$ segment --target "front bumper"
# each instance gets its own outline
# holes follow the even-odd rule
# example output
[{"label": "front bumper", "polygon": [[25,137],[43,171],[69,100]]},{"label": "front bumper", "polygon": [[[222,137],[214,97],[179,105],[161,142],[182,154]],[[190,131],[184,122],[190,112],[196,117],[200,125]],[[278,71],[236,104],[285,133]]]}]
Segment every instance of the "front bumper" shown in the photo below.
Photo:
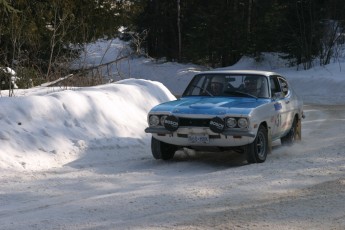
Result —
[{"label": "front bumper", "polygon": [[[253,142],[256,136],[256,133],[247,131],[239,130],[226,130],[221,133],[215,133],[206,127],[181,127],[176,131],[173,132],[168,130],[163,127],[149,127],[145,129],[145,133],[152,133],[153,137],[163,142],[175,145],[184,146],[206,146],[229,147],[242,146]],[[189,135],[206,135],[210,138],[208,143],[191,143],[189,140]]]},{"label": "front bumper", "polygon": [[[254,137],[257,136],[253,133],[247,131],[237,130],[226,130],[221,133],[221,134],[227,136],[241,136]],[[175,133],[168,130],[163,127],[149,127],[145,129],[146,134],[147,133],[164,134],[172,134]],[[194,129],[192,128],[184,128],[182,129],[187,129],[192,131]],[[202,130],[205,131],[205,129]],[[213,131],[212,133],[214,134]],[[178,132],[177,130],[176,132]],[[194,133],[193,131],[192,133]]]}]

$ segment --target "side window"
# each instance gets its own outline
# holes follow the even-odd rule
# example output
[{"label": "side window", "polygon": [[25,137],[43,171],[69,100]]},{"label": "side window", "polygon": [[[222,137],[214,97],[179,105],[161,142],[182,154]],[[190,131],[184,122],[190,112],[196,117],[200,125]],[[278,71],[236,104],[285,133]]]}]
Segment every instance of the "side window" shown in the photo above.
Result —
[{"label": "side window", "polygon": [[281,92],[281,90],[278,78],[277,76],[270,76],[271,93],[271,97],[272,97],[277,93]]},{"label": "side window", "polygon": [[289,89],[288,84],[286,80],[280,77],[279,78],[278,77],[279,81],[284,97],[286,97],[288,95],[289,91]]}]

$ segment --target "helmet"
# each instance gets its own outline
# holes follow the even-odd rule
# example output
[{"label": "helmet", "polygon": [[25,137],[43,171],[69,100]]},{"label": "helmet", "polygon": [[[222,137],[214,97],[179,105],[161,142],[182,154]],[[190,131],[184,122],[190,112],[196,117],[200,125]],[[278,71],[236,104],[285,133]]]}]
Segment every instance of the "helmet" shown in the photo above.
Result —
[{"label": "helmet", "polygon": [[258,79],[260,78],[253,76],[247,76],[244,81],[245,85],[247,86],[251,86],[252,88],[259,89],[261,88],[261,82],[262,84],[261,80]]},{"label": "helmet", "polygon": [[222,76],[216,76],[211,79],[211,83],[219,83],[224,84],[225,82],[225,78]]},{"label": "helmet", "polygon": [[222,76],[215,76],[211,79],[210,86],[212,94],[219,95],[222,93],[225,85],[225,78]]}]

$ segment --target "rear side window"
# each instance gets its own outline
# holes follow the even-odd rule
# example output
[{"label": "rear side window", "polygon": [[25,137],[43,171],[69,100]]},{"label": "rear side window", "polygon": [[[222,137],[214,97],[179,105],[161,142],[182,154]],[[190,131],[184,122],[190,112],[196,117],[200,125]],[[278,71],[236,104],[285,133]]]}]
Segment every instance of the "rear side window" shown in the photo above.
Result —
[{"label": "rear side window", "polygon": [[270,83],[271,89],[270,87],[271,93],[272,98],[276,93],[280,93],[281,91],[280,84],[277,76],[270,76]]},{"label": "rear side window", "polygon": [[289,87],[287,82],[284,78],[280,77],[278,78],[280,85],[281,89],[284,96],[285,98],[289,93]]},{"label": "rear side window", "polygon": [[270,76],[271,94],[272,98],[273,97],[277,94],[275,93],[281,93],[279,94],[285,97],[288,96],[289,92],[289,87],[287,82],[283,77],[279,76]]}]

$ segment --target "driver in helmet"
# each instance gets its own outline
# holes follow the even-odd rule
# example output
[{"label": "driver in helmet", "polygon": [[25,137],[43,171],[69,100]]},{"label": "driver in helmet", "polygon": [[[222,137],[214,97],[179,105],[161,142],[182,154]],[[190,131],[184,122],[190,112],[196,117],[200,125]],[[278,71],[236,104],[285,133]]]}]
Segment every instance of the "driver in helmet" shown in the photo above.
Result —
[{"label": "driver in helmet", "polygon": [[257,96],[258,92],[258,88],[259,88],[258,84],[259,82],[257,77],[255,77],[249,76],[248,78],[247,76],[244,82],[244,92],[245,92],[252,95]]},{"label": "driver in helmet", "polygon": [[216,76],[211,79],[210,88],[210,92],[211,94],[216,96],[217,95],[221,95],[223,92],[224,87],[225,83],[225,81],[224,77],[220,76]]}]

